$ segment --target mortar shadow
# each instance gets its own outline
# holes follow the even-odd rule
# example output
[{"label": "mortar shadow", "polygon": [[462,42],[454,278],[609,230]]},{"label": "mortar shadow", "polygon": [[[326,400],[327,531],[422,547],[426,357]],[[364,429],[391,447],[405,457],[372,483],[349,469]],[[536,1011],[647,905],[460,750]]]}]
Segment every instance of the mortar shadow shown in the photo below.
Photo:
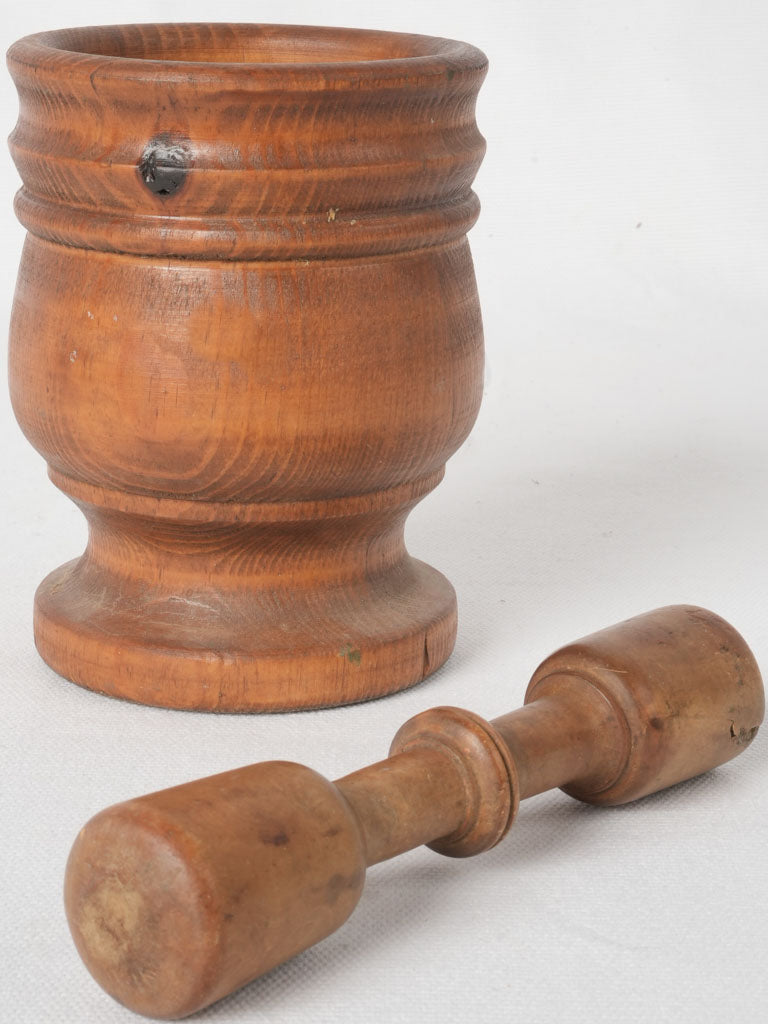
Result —
[{"label": "mortar shadow", "polygon": [[[463,623],[482,623],[483,646],[503,658],[512,637],[535,637],[541,630],[543,609],[547,631],[568,641],[575,606],[585,608],[584,622],[590,624],[589,608],[607,609],[605,622],[597,620],[596,629],[653,607],[674,603],[704,603],[716,583],[719,593],[751,586],[759,593],[761,575],[758,560],[745,558],[746,550],[759,551],[765,546],[765,528],[755,497],[754,465],[747,450],[729,456],[708,450],[677,455],[664,448],[627,453],[606,443],[605,450],[593,453],[580,464],[542,470],[537,479],[499,459],[475,465],[477,453],[459,454],[458,474],[449,473],[434,497],[412,512],[407,538],[414,553],[440,568],[455,583],[459,596],[461,640]],[[460,643],[448,666],[464,668],[467,664]],[[451,528],[434,531],[434,520],[448,520]]]}]

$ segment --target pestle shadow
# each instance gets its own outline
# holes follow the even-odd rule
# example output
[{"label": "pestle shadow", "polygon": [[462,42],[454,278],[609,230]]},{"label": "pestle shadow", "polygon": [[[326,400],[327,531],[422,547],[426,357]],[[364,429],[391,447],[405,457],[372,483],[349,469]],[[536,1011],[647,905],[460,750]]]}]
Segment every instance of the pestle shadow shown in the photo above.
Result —
[{"label": "pestle shadow", "polygon": [[433,855],[422,848],[371,869],[358,908],[341,928],[326,939],[190,1018],[194,1020],[252,1019],[256,1009],[260,1014],[279,1013],[288,1005],[326,995],[329,985],[341,992],[375,949],[378,954],[401,947],[408,930],[416,931],[430,914],[439,915],[447,893],[461,885],[465,871],[485,872],[498,892],[498,878],[503,877],[504,899],[514,903],[517,892],[522,895],[530,885],[528,866],[559,862],[577,849],[588,849],[609,818],[629,815],[641,821],[645,812],[655,813],[663,803],[665,812],[671,802],[684,801],[690,811],[710,808],[713,800],[733,789],[726,770],[717,769],[629,804],[607,809],[578,802],[557,791],[541,795],[522,807],[518,821],[501,845],[469,863]]}]

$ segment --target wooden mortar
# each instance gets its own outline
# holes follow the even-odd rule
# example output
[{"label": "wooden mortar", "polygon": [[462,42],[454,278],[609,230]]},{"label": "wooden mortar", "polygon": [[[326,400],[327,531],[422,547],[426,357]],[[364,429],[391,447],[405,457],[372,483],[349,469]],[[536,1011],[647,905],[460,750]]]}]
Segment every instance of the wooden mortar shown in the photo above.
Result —
[{"label": "wooden mortar", "polygon": [[487,59],[467,43],[415,35],[291,26],[184,24],[81,28],[36,34],[13,44],[7,58],[20,98],[20,115],[9,146],[24,183],[15,204],[27,232],[12,317],[10,352],[12,401],[22,430],[48,463],[51,480],[80,506],[90,525],[86,553],[48,575],[35,596],[35,641],[44,660],[67,679],[111,695],[168,707],[237,711],[272,710],[341,704],[393,692],[419,681],[447,660],[456,638],[456,597],[447,579],[407,553],[402,535],[407,514],[441,479],[446,461],[465,439],[480,407],[483,364],[481,318],[466,233],[479,215],[472,183],[485,149],[473,114]]}]

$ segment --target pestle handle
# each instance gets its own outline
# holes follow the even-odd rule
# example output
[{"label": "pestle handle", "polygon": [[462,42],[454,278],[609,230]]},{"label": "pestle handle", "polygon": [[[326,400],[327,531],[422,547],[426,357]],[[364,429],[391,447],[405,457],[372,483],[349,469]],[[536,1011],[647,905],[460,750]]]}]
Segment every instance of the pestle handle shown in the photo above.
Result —
[{"label": "pestle handle", "polygon": [[556,651],[534,672],[523,708],[490,722],[458,708],[436,708],[411,718],[396,734],[389,758],[331,783],[305,766],[269,761],[213,776],[107,808],[85,825],[73,847],[66,871],[65,900],[70,927],[79,952],[95,979],[120,1002],[147,1016],[174,1019],[203,1008],[331,933],[350,915],[362,891],[366,867],[423,843],[450,856],[468,856],[491,848],[507,833],[521,799],[559,785],[576,798],[606,805],[627,802],[707,770],[737,755],[751,742],[762,720],[765,700],[758,666],[742,637],[721,618],[698,607],[674,606],[639,616]]}]

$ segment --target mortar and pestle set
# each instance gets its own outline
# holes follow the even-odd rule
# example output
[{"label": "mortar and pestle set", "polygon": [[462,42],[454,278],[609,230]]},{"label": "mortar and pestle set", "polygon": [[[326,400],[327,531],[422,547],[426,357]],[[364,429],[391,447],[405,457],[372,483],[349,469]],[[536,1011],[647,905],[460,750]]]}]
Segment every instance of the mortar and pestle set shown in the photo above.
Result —
[{"label": "mortar and pestle set", "polygon": [[[9,143],[23,182],[15,208],[27,231],[11,322],[11,393],[16,417],[58,486],[83,510],[90,530],[85,554],[51,573],[36,592],[33,629],[39,654],[62,676],[98,692],[167,708],[246,712],[328,707],[383,696],[419,682],[448,659],[456,637],[456,593],[441,573],[408,555],[402,538],[407,514],[441,479],[446,461],[466,439],[479,409],[483,364],[481,317],[466,234],[479,214],[472,183],[485,150],[473,110],[488,62],[466,43],[415,35],[289,26],[190,24],[82,28],[31,35],[11,46],[7,60],[20,96],[19,120]],[[65,903],[74,942],[97,982],[128,1007],[153,1017],[178,1018],[206,1006],[332,932],[353,911],[368,867],[423,843],[452,857],[490,850],[509,830],[521,799],[559,786],[578,799],[606,806],[634,800],[719,765],[746,749],[763,719],[763,688],[754,656],[736,631],[712,612],[678,605],[640,616],[558,650],[535,671],[522,709],[493,720],[447,706],[415,716],[398,731],[387,759],[332,783],[300,764],[270,761],[111,806],[79,833],[66,870]]]}]

